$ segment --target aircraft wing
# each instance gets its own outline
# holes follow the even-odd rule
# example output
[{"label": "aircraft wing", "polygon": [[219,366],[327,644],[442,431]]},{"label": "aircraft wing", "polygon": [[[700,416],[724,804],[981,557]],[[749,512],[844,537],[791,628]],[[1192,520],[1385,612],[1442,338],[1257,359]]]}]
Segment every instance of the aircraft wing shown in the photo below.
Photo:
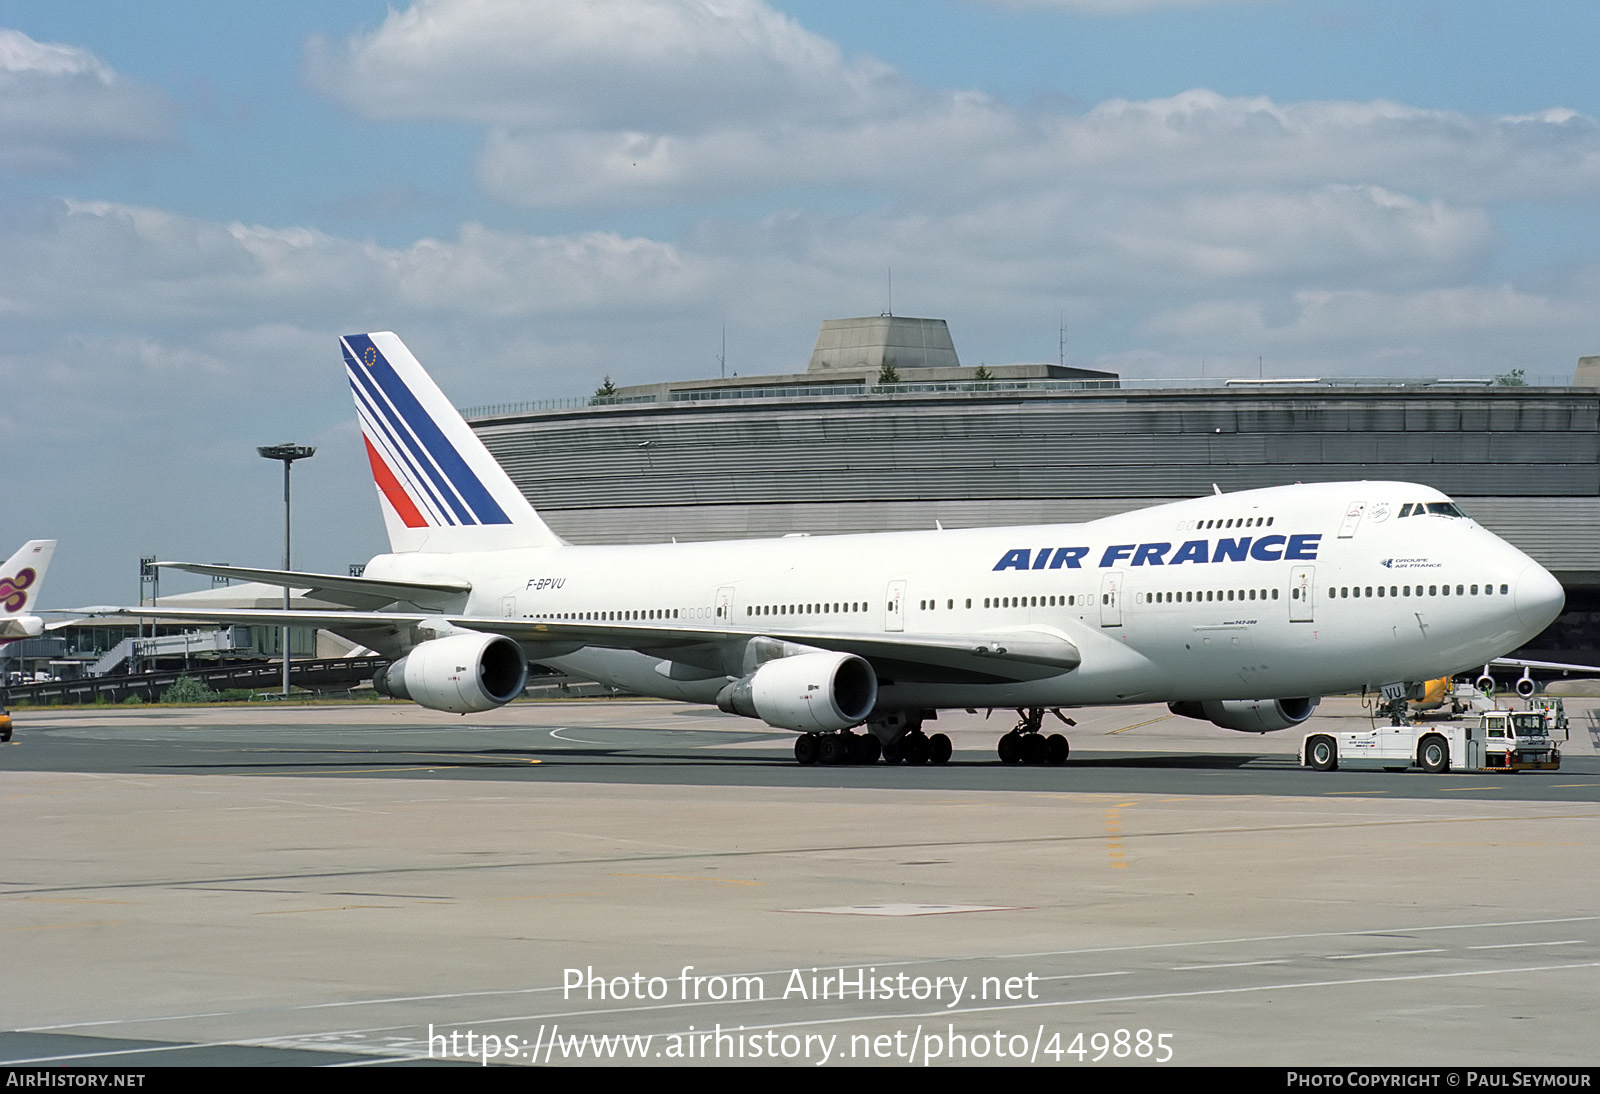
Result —
[{"label": "aircraft wing", "polygon": [[461,597],[471,591],[470,583],[455,581],[403,581],[213,564],[201,564],[178,562],[157,562],[156,566],[181,570],[192,573],[306,589],[310,595],[318,599],[359,609],[375,609],[396,603],[412,604],[420,608],[436,605],[442,607],[449,600]]},{"label": "aircraft wing", "polygon": [[755,639],[775,639],[799,646],[857,654],[871,663],[880,677],[902,681],[1009,682],[1041,679],[1073,670],[1082,660],[1078,649],[1067,637],[1046,628],[1029,628],[964,635],[882,633],[875,635],[686,628],[667,624],[552,621],[430,613],[256,609],[190,609],[157,607],[82,609],[79,614],[215,623],[321,627],[380,650],[388,639],[419,640],[428,630],[446,626],[506,636],[520,643],[532,659],[561,656],[585,647],[632,650],[669,660],[680,660],[737,676],[725,666],[736,665],[746,645]]},{"label": "aircraft wing", "polygon": [[1497,658],[1490,662],[1490,666],[1499,668],[1548,671],[1558,671],[1564,674],[1572,673],[1600,675],[1600,666],[1559,663],[1511,658]]}]

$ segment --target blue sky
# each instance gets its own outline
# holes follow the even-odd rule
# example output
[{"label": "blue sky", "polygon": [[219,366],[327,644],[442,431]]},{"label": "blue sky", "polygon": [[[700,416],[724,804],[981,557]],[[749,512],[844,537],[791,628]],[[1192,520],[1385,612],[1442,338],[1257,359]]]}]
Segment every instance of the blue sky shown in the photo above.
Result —
[{"label": "blue sky", "polygon": [[6,3],[0,6],[0,257],[0,456],[14,483],[12,540],[55,535],[63,541],[47,596],[55,604],[130,600],[139,554],[263,564],[276,561],[277,474],[253,446],[292,438],[324,449],[296,470],[299,565],[338,570],[383,548],[335,347],[340,332],[397,330],[459,405],[585,394],[607,373],[626,383],[713,374],[724,321],[730,368],[749,373],[799,368],[822,318],[882,311],[891,266],[896,312],[946,317],[967,363],[1055,359],[1062,316],[1073,362],[1142,377],[1265,371],[1270,375],[1563,375],[1600,345],[1600,89],[1589,53],[1600,38],[1600,4],[1335,0],[432,0],[415,4]]}]

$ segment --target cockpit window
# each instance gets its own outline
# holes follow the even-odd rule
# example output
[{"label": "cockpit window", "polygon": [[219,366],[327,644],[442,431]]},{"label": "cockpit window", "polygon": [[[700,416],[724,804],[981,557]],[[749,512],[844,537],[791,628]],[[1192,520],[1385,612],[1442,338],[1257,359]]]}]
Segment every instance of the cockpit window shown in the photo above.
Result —
[{"label": "cockpit window", "polygon": [[1452,502],[1434,502],[1426,504],[1427,513],[1434,515],[1440,515],[1450,517],[1465,518],[1466,514]]}]

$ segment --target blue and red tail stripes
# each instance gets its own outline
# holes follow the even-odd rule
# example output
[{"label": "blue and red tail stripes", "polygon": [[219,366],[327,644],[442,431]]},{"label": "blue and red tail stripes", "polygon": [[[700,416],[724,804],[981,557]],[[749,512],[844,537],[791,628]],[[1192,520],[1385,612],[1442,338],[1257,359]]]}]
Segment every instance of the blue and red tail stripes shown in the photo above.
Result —
[{"label": "blue and red tail stripes", "polygon": [[430,415],[367,335],[352,335],[345,340],[344,355],[375,474],[391,502],[399,490],[411,503],[407,510],[430,525],[509,524],[511,520]]},{"label": "blue and red tail stripes", "polygon": [[[346,336],[341,345],[375,483],[386,504],[395,550],[456,550],[510,546],[547,546],[559,543],[399,339],[387,332]],[[484,540],[449,534],[431,538],[432,530],[506,528],[507,532]],[[398,533],[394,523],[423,535]]]}]

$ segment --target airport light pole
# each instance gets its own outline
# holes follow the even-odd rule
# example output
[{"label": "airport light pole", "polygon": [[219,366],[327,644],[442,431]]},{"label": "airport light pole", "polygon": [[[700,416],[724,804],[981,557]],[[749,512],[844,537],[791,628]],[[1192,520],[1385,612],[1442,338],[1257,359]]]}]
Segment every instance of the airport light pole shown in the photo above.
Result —
[{"label": "airport light pole", "polygon": [[[262,458],[278,460],[283,463],[284,503],[284,554],[283,567],[286,571],[291,569],[291,514],[290,469],[295,460],[309,458],[317,451],[313,446],[286,444],[260,446],[256,449]],[[286,699],[290,692],[290,628],[286,623],[282,629],[282,695]],[[283,606],[286,613],[290,607],[290,586],[286,583],[283,587]]]}]

